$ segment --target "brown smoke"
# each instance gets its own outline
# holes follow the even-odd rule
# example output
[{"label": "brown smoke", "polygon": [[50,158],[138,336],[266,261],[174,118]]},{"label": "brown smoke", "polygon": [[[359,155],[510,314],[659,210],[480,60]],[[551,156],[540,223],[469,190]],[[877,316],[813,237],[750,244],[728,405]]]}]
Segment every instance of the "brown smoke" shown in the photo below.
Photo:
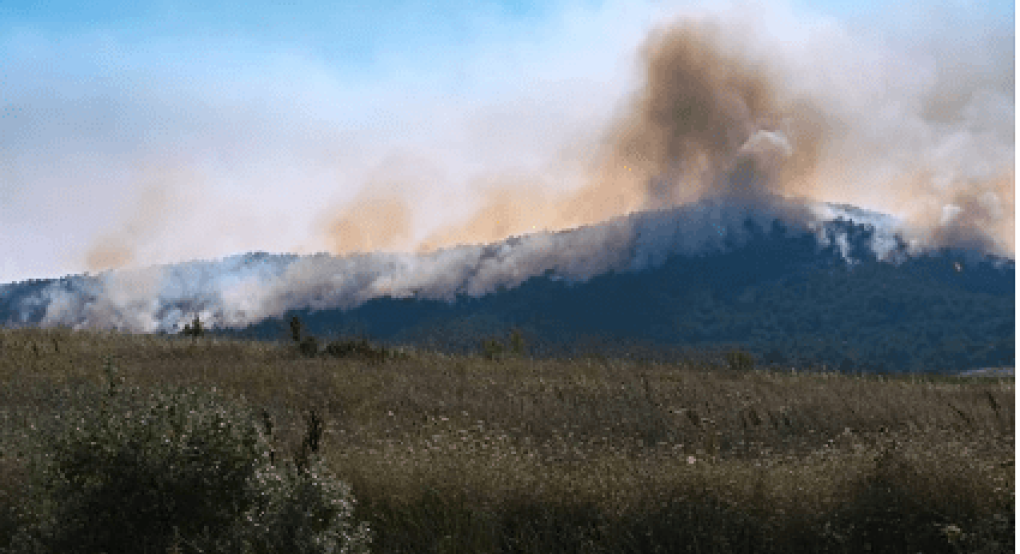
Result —
[{"label": "brown smoke", "polygon": [[540,226],[556,220],[556,214],[552,211],[554,207],[548,194],[544,192],[543,188],[527,181],[521,183],[500,183],[491,188],[485,189],[482,205],[465,223],[441,228],[419,244],[418,251],[423,253],[458,244],[480,244],[496,242],[510,236],[530,233],[546,229]]},{"label": "brown smoke", "polygon": [[756,59],[748,48],[712,22],[685,22],[653,32],[643,50],[646,83],[629,110],[610,132],[608,155],[602,165],[603,173],[622,166],[642,181],[642,207],[659,208],[696,201],[707,196],[739,196],[752,199],[766,195],[810,196],[815,188],[814,175],[833,122],[818,105],[807,98],[799,97],[784,88],[778,70],[766,60]]},{"label": "brown smoke", "polygon": [[[612,163],[640,168],[644,174],[658,177],[673,184],[681,173],[710,176],[728,165],[739,149],[757,129],[778,115],[776,93],[764,70],[723,51],[719,30],[711,25],[685,24],[668,30],[654,33],[645,48],[646,84],[636,101],[633,112],[624,119],[616,130],[611,154]],[[705,192],[702,187],[714,185],[714,180],[710,178],[699,182],[684,182],[682,187],[649,185],[645,190],[647,202],[660,205],[695,199]]]},{"label": "brown smoke", "polygon": [[400,246],[409,239],[411,228],[411,211],[404,199],[396,195],[381,195],[363,194],[357,198],[336,216],[326,224],[325,231],[329,241],[330,251],[334,254],[363,253],[390,249]]},{"label": "brown smoke", "polygon": [[139,260],[139,253],[152,240],[157,237],[172,220],[172,215],[187,204],[183,196],[194,180],[193,174],[178,168],[163,166],[144,166],[139,168],[137,183],[142,190],[127,220],[122,223],[119,229],[96,238],[87,249],[84,258],[87,269],[94,272],[127,267]]},{"label": "brown smoke", "polygon": [[598,143],[595,157],[586,165],[585,185],[574,191],[556,194],[542,192],[543,175],[523,180],[524,186],[490,188],[480,209],[465,222],[441,229],[418,247],[425,251],[462,242],[490,242],[537,229],[560,229],[592,224],[640,209],[669,207],[698,200],[706,196],[737,195],[751,199],[767,194],[809,196],[815,186],[813,176],[830,123],[820,109],[806,99],[787,98],[778,87],[772,70],[733,44],[728,44],[720,27],[709,23],[684,23],[652,33],[641,53],[646,83]]},{"label": "brown smoke", "polygon": [[135,260],[134,249],[124,241],[124,237],[110,236],[99,239],[90,245],[85,255],[85,263],[88,270],[96,272],[120,268],[130,264]]},{"label": "brown smoke", "polygon": [[891,188],[898,193],[896,197],[905,212],[910,229],[910,236],[936,247],[951,246],[975,248],[1005,256],[1015,256],[1015,171],[1011,168],[988,180],[973,179],[940,187],[934,185],[931,171],[923,171]]},{"label": "brown smoke", "polygon": [[530,178],[500,179],[496,186],[489,185],[482,189],[483,200],[479,209],[465,221],[446,226],[431,235],[418,246],[421,253],[459,244],[480,244],[498,241],[514,235],[520,235],[543,230],[558,230],[596,223],[643,207],[645,202],[644,179],[639,177],[636,168],[608,165],[598,170],[599,178],[589,180],[588,184],[575,191],[565,192],[551,192],[547,186],[547,179],[536,175]]},{"label": "brown smoke", "polygon": [[[755,201],[774,195],[859,204],[906,216],[905,234],[932,246],[970,247],[1015,257],[1014,172],[1009,152],[1012,148],[1013,49],[1011,32],[989,37],[987,45],[958,52],[950,46],[935,48],[936,75],[930,86],[879,89],[879,94],[857,96],[829,78],[829,88],[794,93],[793,80],[773,59],[759,59],[731,32],[711,22],[682,22],[651,33],[642,50],[643,85],[596,145],[595,155],[584,168],[584,185],[569,193],[542,193],[543,175],[524,180],[530,188],[503,188],[489,194],[476,215],[431,237],[425,249],[462,242],[489,242],[534,228],[551,230],[597,223],[635,210],[673,206],[719,196]],[[887,79],[895,77],[900,58],[874,74]],[[979,65],[968,62],[968,56],[989,52]],[[990,166],[995,177],[974,177]]]}]

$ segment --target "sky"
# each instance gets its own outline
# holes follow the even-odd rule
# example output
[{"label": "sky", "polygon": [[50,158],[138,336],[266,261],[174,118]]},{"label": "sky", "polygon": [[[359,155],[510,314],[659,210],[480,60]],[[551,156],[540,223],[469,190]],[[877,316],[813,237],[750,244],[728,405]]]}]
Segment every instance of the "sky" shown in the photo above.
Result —
[{"label": "sky", "polygon": [[[1015,31],[1013,2],[668,2],[664,1],[430,2],[315,3],[221,2],[0,2],[0,282],[221,257],[248,251],[293,252],[421,251],[466,242],[485,242],[535,230],[587,224],[650,205],[646,182],[662,176],[617,152],[651,76],[648,51],[657,32],[691,21],[712,23],[733,55],[767,67],[783,106],[797,106],[791,136],[810,137],[810,165],[787,190],[818,199],[851,203],[905,217],[936,238],[946,236],[945,221],[954,218],[988,230],[1000,252],[1014,257]],[[677,193],[661,198],[676,204],[694,197]],[[641,195],[628,195],[629,180],[640,180]],[[824,141],[815,136],[813,122],[824,122]]]}]

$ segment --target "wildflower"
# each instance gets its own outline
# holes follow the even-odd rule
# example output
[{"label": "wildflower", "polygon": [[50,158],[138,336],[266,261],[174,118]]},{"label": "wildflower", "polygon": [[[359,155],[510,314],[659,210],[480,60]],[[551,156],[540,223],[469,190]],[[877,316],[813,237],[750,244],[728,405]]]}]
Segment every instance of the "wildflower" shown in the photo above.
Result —
[{"label": "wildflower", "polygon": [[689,465],[693,465],[696,461],[696,457],[694,456],[688,456],[687,458],[687,462]]}]

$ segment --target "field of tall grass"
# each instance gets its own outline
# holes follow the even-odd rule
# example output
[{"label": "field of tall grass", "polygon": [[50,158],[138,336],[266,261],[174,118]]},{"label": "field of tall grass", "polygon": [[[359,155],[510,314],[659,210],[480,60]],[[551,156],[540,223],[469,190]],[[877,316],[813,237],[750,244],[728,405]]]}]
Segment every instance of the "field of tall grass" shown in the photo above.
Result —
[{"label": "field of tall grass", "polygon": [[[1010,378],[886,377],[734,368],[702,362],[648,363],[607,359],[537,360],[522,356],[452,356],[412,350],[397,356],[370,356],[353,347],[312,355],[295,345],[54,329],[0,330],[0,552],[29,550],[14,538],[57,512],[40,506],[38,470],[54,459],[52,438],[105,411],[102,399],[116,387],[141,395],[176,390],[206,391],[255,413],[275,465],[309,456],[309,437],[319,433],[313,449],[321,474],[335,476],[354,500],[350,530],[368,528],[370,552],[636,552],[926,552],[1012,552],[1014,547],[1014,381]],[[182,539],[166,550],[185,552],[200,550]],[[306,551],[331,551],[313,540]],[[133,552],[156,551],[142,541]],[[205,528],[208,545],[218,530]]]}]

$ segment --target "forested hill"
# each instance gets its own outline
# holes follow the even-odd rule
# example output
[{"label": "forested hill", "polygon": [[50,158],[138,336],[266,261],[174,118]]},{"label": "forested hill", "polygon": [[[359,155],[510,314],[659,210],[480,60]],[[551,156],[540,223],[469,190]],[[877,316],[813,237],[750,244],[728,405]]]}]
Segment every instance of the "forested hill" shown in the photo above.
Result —
[{"label": "forested hill", "polygon": [[379,297],[350,310],[296,310],[226,334],[266,339],[286,338],[288,318],[298,315],[309,332],[323,338],[356,335],[387,342],[423,345],[451,351],[477,351],[483,337],[506,337],[511,328],[521,329],[534,355],[619,354],[637,352],[646,357],[665,357],[691,351],[717,352],[736,347],[752,352],[760,362],[784,365],[826,365],[852,371],[953,371],[981,367],[1014,365],[1015,266],[1012,261],[955,250],[932,251],[920,256],[907,256],[902,242],[884,262],[877,259],[871,246],[875,228],[842,220],[831,223],[827,232],[847,238],[841,245],[810,234],[789,233],[779,221],[764,230],[748,219],[744,225],[750,239],[745,243],[698,255],[670,255],[661,265],[641,271],[607,272],[584,282],[570,282],[551,274],[530,278],[518,287],[474,298],[462,294],[453,301]]}]

